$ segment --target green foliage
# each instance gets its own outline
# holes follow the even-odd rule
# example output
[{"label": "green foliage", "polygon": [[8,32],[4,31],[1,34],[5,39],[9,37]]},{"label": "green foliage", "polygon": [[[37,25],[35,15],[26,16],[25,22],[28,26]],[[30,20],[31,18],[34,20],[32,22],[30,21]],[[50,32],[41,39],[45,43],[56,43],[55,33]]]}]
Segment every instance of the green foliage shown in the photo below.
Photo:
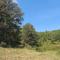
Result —
[{"label": "green foliage", "polygon": [[23,41],[26,46],[29,45],[33,47],[37,45],[37,35],[35,30],[33,26],[34,25],[32,25],[28,23],[23,26],[22,39]]},{"label": "green foliage", "polygon": [[60,30],[56,30],[54,31],[50,31],[42,32],[38,33],[40,32],[37,33],[39,37],[38,43],[39,47],[36,48],[37,51],[41,51],[50,50],[55,50],[60,49],[59,46],[60,48]]},{"label": "green foliage", "polygon": [[[34,47],[38,50],[42,50],[40,49],[44,50],[42,49],[46,50],[47,47],[48,51],[50,49],[52,45],[50,44],[56,44],[56,42],[60,42],[60,30],[51,31],[41,32],[36,32],[33,26],[34,25],[32,25],[29,23],[25,24],[22,29],[21,26],[22,20],[23,18],[22,19],[23,14],[21,10],[16,3],[12,2],[12,0],[0,0],[0,46],[4,46],[5,48],[5,46],[12,47],[18,47],[16,46],[24,47],[24,46],[28,47],[32,48],[30,47]],[[53,47],[52,49],[54,49]]]},{"label": "green foliage", "polygon": [[[20,30],[20,26],[21,26],[21,20],[22,20],[22,12],[21,12],[21,9],[18,7],[18,5],[15,3],[12,2],[12,0],[0,0],[0,43],[1,45],[4,45],[4,44],[7,45],[8,47],[11,47],[12,46],[12,47],[15,47],[20,44],[20,31],[19,30]],[[2,44],[3,43],[3,44]]]}]

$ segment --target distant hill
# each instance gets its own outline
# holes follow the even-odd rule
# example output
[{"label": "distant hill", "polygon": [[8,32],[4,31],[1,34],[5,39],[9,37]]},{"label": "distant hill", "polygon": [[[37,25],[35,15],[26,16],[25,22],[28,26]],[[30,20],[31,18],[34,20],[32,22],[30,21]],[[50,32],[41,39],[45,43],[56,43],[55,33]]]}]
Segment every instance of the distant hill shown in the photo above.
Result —
[{"label": "distant hill", "polygon": [[37,32],[37,34],[38,34],[40,39],[45,37],[46,39],[51,40],[57,40],[55,41],[59,40],[60,42],[60,30],[52,30],[54,31],[50,31],[42,32]]}]

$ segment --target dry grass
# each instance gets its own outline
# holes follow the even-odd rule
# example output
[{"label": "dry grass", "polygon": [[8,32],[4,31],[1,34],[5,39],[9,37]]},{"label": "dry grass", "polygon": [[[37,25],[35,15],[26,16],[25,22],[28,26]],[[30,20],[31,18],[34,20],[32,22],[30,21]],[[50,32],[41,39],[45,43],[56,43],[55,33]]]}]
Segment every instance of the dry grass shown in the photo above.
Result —
[{"label": "dry grass", "polygon": [[0,60],[60,60],[59,55],[56,54],[56,51],[52,51],[42,52],[37,52],[33,50],[23,49],[18,49],[6,48],[0,48]]}]

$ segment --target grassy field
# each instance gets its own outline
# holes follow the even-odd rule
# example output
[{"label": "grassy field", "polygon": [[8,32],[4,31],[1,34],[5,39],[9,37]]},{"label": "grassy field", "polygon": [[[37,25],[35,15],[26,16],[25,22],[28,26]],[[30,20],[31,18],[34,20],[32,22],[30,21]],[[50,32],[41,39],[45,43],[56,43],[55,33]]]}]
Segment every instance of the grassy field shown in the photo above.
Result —
[{"label": "grassy field", "polygon": [[15,49],[11,48],[0,48],[0,60],[60,60],[60,53],[59,55],[60,51],[51,51],[41,52],[37,52],[33,50],[29,50],[24,48],[25,49],[18,49],[20,48]]}]

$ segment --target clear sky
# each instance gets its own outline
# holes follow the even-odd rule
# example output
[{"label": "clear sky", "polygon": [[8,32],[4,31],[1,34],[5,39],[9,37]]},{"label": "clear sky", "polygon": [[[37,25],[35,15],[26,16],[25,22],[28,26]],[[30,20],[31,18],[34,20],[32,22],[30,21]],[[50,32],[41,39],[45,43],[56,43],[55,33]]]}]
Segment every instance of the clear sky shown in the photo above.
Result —
[{"label": "clear sky", "polygon": [[22,10],[23,10],[24,14],[24,19],[23,24],[27,23],[31,23],[35,28],[37,31],[43,31],[50,30],[48,31],[53,30],[60,29],[60,0],[18,0],[18,3]]}]

